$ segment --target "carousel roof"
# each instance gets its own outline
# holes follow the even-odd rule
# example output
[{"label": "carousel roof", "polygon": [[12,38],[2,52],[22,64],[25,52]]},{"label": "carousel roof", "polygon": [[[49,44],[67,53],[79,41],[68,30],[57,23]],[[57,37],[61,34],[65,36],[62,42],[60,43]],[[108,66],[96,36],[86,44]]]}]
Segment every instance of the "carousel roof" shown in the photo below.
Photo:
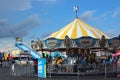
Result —
[{"label": "carousel roof", "polygon": [[48,38],[51,38],[64,39],[66,35],[70,37],[68,38],[74,39],[87,36],[95,38],[101,38],[102,34],[103,35],[107,38],[111,38],[110,37],[106,35],[106,34],[99,30],[89,25],[83,21],[78,18],[77,18],[69,24],[64,27],[58,31],[51,34]]}]

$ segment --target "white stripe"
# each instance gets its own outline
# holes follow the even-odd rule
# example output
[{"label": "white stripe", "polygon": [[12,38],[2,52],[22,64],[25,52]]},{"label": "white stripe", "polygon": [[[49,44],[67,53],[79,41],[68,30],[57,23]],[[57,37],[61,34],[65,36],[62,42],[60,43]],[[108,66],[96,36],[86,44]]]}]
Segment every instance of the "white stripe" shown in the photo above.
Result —
[{"label": "white stripe", "polygon": [[80,28],[81,25],[78,23],[77,24],[77,38],[82,37],[82,32]]},{"label": "white stripe", "polygon": [[89,29],[88,27],[87,29],[87,26],[81,23],[81,24],[86,31],[88,35],[89,36],[94,38],[95,37],[93,33],[92,35],[92,33]]},{"label": "white stripe", "polygon": [[[76,38],[82,37],[83,36],[82,33],[81,26],[84,30],[85,28],[86,33],[87,31],[88,36],[90,36],[94,38],[96,38],[95,34],[96,35],[97,35],[100,39],[102,35],[105,35],[107,39],[108,38],[110,37],[108,36],[99,30],[93,27],[88,25],[88,24],[84,22],[79,19],[75,19],[75,20],[61,29],[60,28],[59,33],[54,37],[59,39],[60,38],[61,38],[62,35],[67,35],[70,37],[72,36],[73,30],[75,27],[77,27],[77,31],[76,34],[77,32],[77,37]],[[58,32],[58,31],[54,33],[49,36],[50,37],[54,36],[54,34]],[[68,32],[69,33],[65,34],[64,33],[67,29],[68,31]],[[69,31],[68,29],[70,27]],[[76,22],[76,21],[77,21],[78,22]],[[76,26],[75,25],[76,23]],[[93,32],[94,32],[94,33],[93,34]]]},{"label": "white stripe", "polygon": [[[92,27],[85,24],[83,25],[87,26],[88,29],[91,30],[100,38],[101,35],[97,32],[95,28]],[[93,38],[96,38],[96,36],[93,36]]]},{"label": "white stripe", "polygon": [[56,32],[53,33],[49,36],[44,39],[47,39],[53,37],[53,36],[55,33]]},{"label": "white stripe", "polygon": [[[84,26],[82,25],[82,22],[80,22],[80,24],[81,26],[80,27],[82,27],[83,29],[85,29],[86,32],[88,32],[86,31],[86,28],[84,28]],[[82,30],[81,30],[82,31]],[[83,33],[83,32],[82,32]],[[87,34],[88,34],[88,33]],[[82,35],[83,36],[83,35]]]},{"label": "white stripe", "polygon": [[95,29],[85,24],[81,23],[81,25],[86,31],[89,37],[90,36],[94,38],[96,38],[96,36],[90,31],[92,30],[95,34],[96,32],[96,35],[100,36],[100,34],[99,33],[95,31]]},{"label": "white stripe", "polygon": [[[101,34],[100,34],[93,28],[92,30],[95,34],[96,32],[96,35],[100,38],[101,38]],[[96,37],[95,36],[95,38],[96,38]]]},{"label": "white stripe", "polygon": [[74,21],[71,28],[70,29],[67,34],[70,38],[71,36],[73,31],[76,21]]},{"label": "white stripe", "polygon": [[61,30],[61,32],[55,37],[59,39],[62,35],[66,35],[63,33],[68,29],[71,24],[68,25],[64,27],[65,28]]},{"label": "white stripe", "polygon": [[103,35],[107,38],[109,38],[107,35],[97,29],[95,30],[98,31],[99,31],[100,37],[100,39]]}]

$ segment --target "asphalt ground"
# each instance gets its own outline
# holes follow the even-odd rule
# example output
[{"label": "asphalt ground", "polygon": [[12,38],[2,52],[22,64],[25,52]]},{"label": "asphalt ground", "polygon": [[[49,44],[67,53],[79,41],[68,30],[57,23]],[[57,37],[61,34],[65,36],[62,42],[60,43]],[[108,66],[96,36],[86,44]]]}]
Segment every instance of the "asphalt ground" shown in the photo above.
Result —
[{"label": "asphalt ground", "polygon": [[32,76],[28,77],[30,76],[25,76],[23,77],[10,75],[10,68],[8,67],[0,67],[0,80],[120,80],[120,78],[117,78],[117,76],[114,76],[104,77],[104,75],[99,76],[95,75],[97,76],[78,76],[80,77],[74,76],[58,76],[60,77],[55,76],[50,78],[51,77],[48,77],[45,79],[38,78],[37,76]]}]

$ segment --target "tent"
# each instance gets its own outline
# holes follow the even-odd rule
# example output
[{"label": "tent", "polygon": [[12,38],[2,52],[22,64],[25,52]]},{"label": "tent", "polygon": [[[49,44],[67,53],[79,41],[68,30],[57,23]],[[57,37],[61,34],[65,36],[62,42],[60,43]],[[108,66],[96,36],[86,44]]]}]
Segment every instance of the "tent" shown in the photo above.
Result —
[{"label": "tent", "polygon": [[69,24],[64,27],[56,32],[53,33],[49,36],[47,37],[50,38],[64,39],[66,35],[70,37],[68,38],[75,39],[82,37],[87,36],[95,38],[101,38],[102,34],[103,35],[107,38],[109,39],[110,37],[101,31],[89,25],[83,21],[78,18],[77,18]]}]

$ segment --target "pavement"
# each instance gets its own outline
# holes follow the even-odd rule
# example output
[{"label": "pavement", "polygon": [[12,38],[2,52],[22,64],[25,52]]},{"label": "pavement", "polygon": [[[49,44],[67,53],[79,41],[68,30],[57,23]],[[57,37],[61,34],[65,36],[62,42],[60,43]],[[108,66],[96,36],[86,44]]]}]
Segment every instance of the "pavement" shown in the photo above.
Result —
[{"label": "pavement", "polygon": [[78,76],[80,77],[74,76],[62,76],[56,77],[56,76],[49,78],[51,77],[48,77],[45,79],[38,78],[37,76],[22,76],[24,77],[10,75],[10,68],[8,67],[0,67],[0,80],[120,80],[120,78],[118,78],[115,76],[104,77],[104,75],[99,76],[95,75],[97,76]]}]

